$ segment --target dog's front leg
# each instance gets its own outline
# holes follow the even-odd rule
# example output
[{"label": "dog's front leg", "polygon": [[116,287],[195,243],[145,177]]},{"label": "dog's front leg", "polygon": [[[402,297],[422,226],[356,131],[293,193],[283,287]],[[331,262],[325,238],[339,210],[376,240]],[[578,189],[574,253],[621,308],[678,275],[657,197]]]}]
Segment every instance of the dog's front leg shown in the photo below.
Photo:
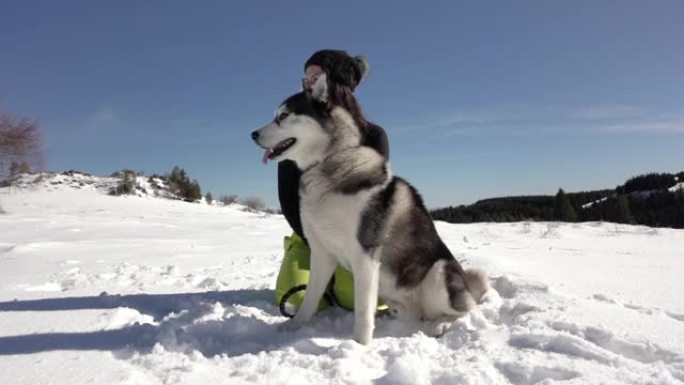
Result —
[{"label": "dog's front leg", "polygon": [[365,345],[369,345],[372,341],[376,311],[378,302],[378,292],[380,263],[371,255],[366,254],[359,257],[353,266],[354,284],[355,324],[354,322],[354,339],[361,344]]},{"label": "dog's front leg", "polygon": [[311,251],[310,263],[311,267],[309,279],[302,304],[291,321],[292,326],[300,325],[309,321],[318,308],[321,299],[337,266],[337,261],[321,247],[314,237],[309,237],[309,243]]}]

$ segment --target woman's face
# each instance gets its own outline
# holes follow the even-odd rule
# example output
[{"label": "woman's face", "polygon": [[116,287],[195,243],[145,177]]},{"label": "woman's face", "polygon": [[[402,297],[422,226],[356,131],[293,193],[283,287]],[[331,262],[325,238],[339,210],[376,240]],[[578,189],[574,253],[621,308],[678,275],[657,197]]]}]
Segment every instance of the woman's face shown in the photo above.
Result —
[{"label": "woman's face", "polygon": [[318,78],[323,72],[322,68],[317,65],[309,65],[305,70],[305,76],[302,81],[302,87],[305,89],[310,89],[314,84]]}]

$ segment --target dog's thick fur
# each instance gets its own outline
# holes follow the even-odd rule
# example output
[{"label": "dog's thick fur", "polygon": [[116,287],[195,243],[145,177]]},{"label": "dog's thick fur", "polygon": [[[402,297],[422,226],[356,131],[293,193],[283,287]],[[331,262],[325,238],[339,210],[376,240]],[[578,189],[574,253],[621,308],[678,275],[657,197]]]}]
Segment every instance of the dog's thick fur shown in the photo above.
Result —
[{"label": "dog's thick fur", "polygon": [[361,146],[362,133],[347,111],[340,107],[329,108],[325,102],[327,91],[324,74],[312,89],[291,96],[277,109],[276,120],[251,134],[257,144],[267,150],[263,161],[293,159],[302,171],[300,186],[302,228],[311,248],[311,273],[303,303],[292,320],[286,324],[286,328],[295,327],[309,320],[314,313],[338,263],[353,272],[355,308],[354,340],[367,345],[372,341],[375,311],[379,296],[390,308],[390,312],[407,321],[423,322],[424,330],[434,335],[442,335],[455,319],[472,310],[489,287],[485,274],[478,270],[463,270],[440,238],[418,192],[406,181],[391,174],[388,162],[372,148]]}]

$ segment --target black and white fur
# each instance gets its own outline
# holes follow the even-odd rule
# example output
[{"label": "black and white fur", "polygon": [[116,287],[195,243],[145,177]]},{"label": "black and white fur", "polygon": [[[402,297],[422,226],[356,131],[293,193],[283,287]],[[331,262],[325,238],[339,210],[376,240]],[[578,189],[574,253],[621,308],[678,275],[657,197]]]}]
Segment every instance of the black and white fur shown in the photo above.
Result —
[{"label": "black and white fur", "polygon": [[375,312],[379,296],[390,308],[390,312],[408,322],[423,322],[424,330],[434,335],[443,334],[454,320],[473,309],[489,286],[485,274],[478,270],[464,270],[440,238],[418,192],[406,181],[391,174],[388,162],[371,147],[361,146],[362,134],[349,113],[341,107],[328,108],[326,103],[327,91],[325,75],[321,75],[312,89],[290,96],[278,109],[274,121],[251,134],[255,142],[267,151],[263,161],[292,159],[303,172],[300,183],[300,205],[303,230],[311,249],[311,274],[304,299],[294,318],[285,324],[285,328],[296,327],[309,320],[316,310],[337,265],[341,265],[353,272],[355,305],[354,340],[367,345],[372,341]]}]

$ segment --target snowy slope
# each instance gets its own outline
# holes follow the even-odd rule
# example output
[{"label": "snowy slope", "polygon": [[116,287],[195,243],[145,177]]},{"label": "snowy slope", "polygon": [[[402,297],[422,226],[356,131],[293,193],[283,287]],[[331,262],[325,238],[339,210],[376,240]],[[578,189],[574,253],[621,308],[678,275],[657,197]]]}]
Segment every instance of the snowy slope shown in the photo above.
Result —
[{"label": "snowy slope", "polygon": [[387,318],[378,319],[374,344],[367,349],[351,341],[352,314],[334,308],[316,316],[311,325],[296,332],[278,332],[276,325],[284,321],[272,301],[274,283],[282,254],[282,237],[290,233],[284,218],[244,212],[234,207],[218,207],[148,197],[114,197],[105,195],[96,183],[71,188],[69,183],[28,188],[0,189],[0,203],[7,213],[0,216],[0,384],[313,384],[684,384],[684,231],[598,223],[574,224],[532,223],[453,225],[438,222],[438,230],[458,258],[489,272],[495,289],[488,294],[480,312],[459,321],[439,340],[422,335],[415,327]]},{"label": "snowy slope", "polygon": [[[34,190],[39,189],[45,191],[69,191],[75,189],[97,190],[105,194],[113,195],[121,180],[121,171],[114,173],[115,176],[105,177],[101,177],[77,171],[71,170],[63,172],[48,172],[25,174],[20,174],[16,176],[12,183],[12,188],[6,190],[9,192],[16,190]],[[161,178],[157,177],[147,177],[135,175],[135,186],[131,195],[142,197],[155,197],[173,199],[180,199],[171,192],[167,182]]]}]

